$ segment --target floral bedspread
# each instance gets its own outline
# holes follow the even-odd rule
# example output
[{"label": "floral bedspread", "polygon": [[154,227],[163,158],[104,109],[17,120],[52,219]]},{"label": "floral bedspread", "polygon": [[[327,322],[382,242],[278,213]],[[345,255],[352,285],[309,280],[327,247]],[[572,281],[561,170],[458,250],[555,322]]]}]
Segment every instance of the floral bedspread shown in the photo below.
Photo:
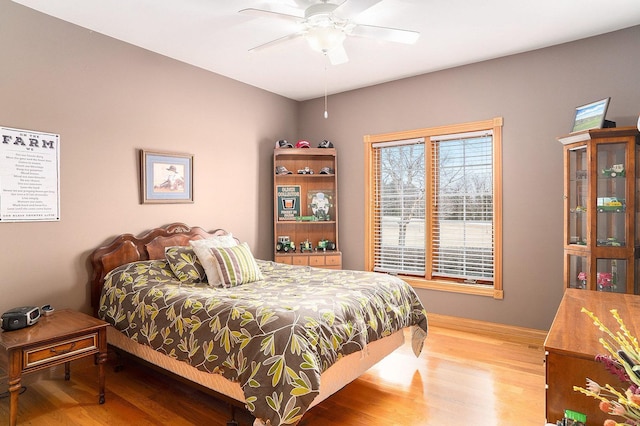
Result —
[{"label": "floral bedspread", "polygon": [[419,352],[427,330],[426,311],[411,287],[396,277],[359,271],[329,270],[280,264],[258,260],[265,280],[230,288],[214,288],[205,284],[180,284],[164,260],[131,263],[115,269],[107,275],[101,298],[99,316],[132,339],[204,371],[221,374],[231,380],[239,382],[245,394],[247,408],[256,417],[275,425],[296,424],[320,390],[320,374],[343,356],[363,349],[370,342],[413,324]]}]

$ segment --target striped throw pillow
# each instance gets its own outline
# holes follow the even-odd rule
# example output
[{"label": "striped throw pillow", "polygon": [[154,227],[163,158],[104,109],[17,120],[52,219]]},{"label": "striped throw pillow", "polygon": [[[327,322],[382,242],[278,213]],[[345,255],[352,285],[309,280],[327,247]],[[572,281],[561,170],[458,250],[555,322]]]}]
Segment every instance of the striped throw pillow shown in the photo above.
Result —
[{"label": "striped throw pillow", "polygon": [[224,248],[212,247],[210,250],[216,261],[219,275],[223,282],[223,286],[228,288],[256,281],[262,280],[263,276],[255,260],[247,243],[245,242],[241,244],[231,247]]}]

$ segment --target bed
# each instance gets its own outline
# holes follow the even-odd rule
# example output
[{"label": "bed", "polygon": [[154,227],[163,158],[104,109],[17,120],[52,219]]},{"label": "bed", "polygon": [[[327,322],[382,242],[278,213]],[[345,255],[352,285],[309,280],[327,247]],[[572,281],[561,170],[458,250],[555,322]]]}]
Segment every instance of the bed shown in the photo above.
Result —
[{"label": "bed", "polygon": [[[419,356],[427,331],[426,311],[411,287],[396,277],[360,271],[328,270],[303,266],[285,265],[253,258],[248,246],[222,230],[209,231],[181,223],[175,223],[138,235],[124,234],[92,252],[91,300],[95,315],[109,322],[108,343],[117,350],[125,352],[242,404],[255,418],[254,424],[275,426],[298,423],[306,411],[339,390],[404,343],[404,330],[410,328],[413,351]],[[209,259],[194,254],[194,247],[206,246]],[[218,277],[209,275],[213,263]]]}]

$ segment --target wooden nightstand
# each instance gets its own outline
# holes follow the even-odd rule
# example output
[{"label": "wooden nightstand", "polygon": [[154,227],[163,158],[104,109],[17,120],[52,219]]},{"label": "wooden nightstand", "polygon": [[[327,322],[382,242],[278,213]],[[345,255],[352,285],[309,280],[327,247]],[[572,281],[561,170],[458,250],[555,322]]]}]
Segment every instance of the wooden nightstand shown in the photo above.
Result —
[{"label": "wooden nightstand", "polygon": [[65,381],[70,379],[70,361],[95,354],[98,367],[99,381],[99,404],[103,404],[105,400],[104,391],[105,386],[104,363],[107,358],[106,322],[82,313],[70,310],[60,310],[46,316],[42,316],[35,325],[18,330],[10,331],[4,331],[0,333],[0,363],[7,368],[10,397],[10,426],[16,425],[18,408],[18,397],[21,386],[21,375],[65,363]]}]

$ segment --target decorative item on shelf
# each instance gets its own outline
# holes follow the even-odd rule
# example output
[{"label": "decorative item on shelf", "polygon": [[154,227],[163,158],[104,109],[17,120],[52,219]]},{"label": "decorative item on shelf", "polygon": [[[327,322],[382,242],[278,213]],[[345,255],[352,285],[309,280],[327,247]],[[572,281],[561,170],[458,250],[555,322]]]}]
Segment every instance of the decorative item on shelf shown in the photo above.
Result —
[{"label": "decorative item on shelf", "polygon": [[316,251],[322,251],[326,252],[327,250],[331,251],[335,251],[336,250],[336,246],[335,242],[330,241],[326,239],[321,239],[318,243],[316,247]]},{"label": "decorative item on shelf", "polygon": [[314,171],[309,167],[307,166],[303,168],[298,170],[297,173],[300,174],[314,174]]},{"label": "decorative item on shelf", "polygon": [[611,178],[618,176],[622,177],[626,176],[624,165],[625,164],[615,164],[610,167],[611,168],[603,169],[602,170],[602,175],[604,176],[613,177]]},{"label": "decorative item on shelf", "polygon": [[[333,148],[334,146],[331,142],[327,140],[323,140],[318,144],[318,148]],[[640,119],[639,120],[640,122]]]},{"label": "decorative item on shelf", "polygon": [[320,221],[331,221],[330,208],[333,207],[332,200],[333,197],[331,191],[323,191],[309,191],[308,194],[309,202],[309,207],[316,218]]},{"label": "decorative item on shelf", "polygon": [[301,222],[313,222],[318,221],[318,218],[312,215],[307,215],[309,216],[298,216],[296,217],[296,221]]},{"label": "decorative item on shelf", "polygon": [[304,140],[299,140],[296,145],[296,148],[310,148],[310,144],[308,141]]},{"label": "decorative item on shelf", "polygon": [[286,140],[282,139],[284,140],[280,140],[276,141],[275,147],[278,148],[293,148],[293,145]]},{"label": "decorative item on shelf", "polygon": [[282,175],[291,174],[294,173],[290,171],[284,166],[277,166],[275,172],[276,175]]},{"label": "decorative item on shelf", "polygon": [[616,277],[610,272],[597,272],[597,285],[599,290],[604,291],[608,291],[610,292],[616,290]]},{"label": "decorative item on shelf", "polygon": [[627,389],[618,389],[608,384],[603,386],[586,377],[586,388],[573,385],[573,390],[594,398],[600,401],[599,408],[603,411],[614,416],[622,417],[624,423],[620,423],[610,419],[605,421],[604,426],[625,425],[638,425],[640,421],[640,349],[637,338],[631,334],[617,310],[613,308],[609,311],[618,323],[620,331],[613,332],[595,315],[589,310],[582,308],[581,312],[586,313],[598,328],[609,337],[598,339],[609,355],[596,355],[595,360],[602,363],[607,370],[618,378],[623,383],[627,384]]},{"label": "decorative item on shelf", "polygon": [[277,221],[292,221],[297,220],[297,218],[300,214],[300,199],[301,189],[299,185],[276,185],[277,199]]},{"label": "decorative item on shelf", "polygon": [[41,307],[41,312],[44,316],[48,316],[52,314],[56,310],[49,304],[47,304]]},{"label": "decorative item on shelf", "polygon": [[587,276],[585,272],[582,271],[578,273],[577,279],[579,280],[580,284],[579,283],[579,288],[584,289],[586,289],[586,284]]},{"label": "decorative item on shelf", "polygon": [[320,168],[319,174],[334,174],[334,169],[328,166],[327,166]]},{"label": "decorative item on shelf", "polygon": [[291,252],[295,252],[296,250],[296,246],[294,242],[290,241],[290,237],[288,236],[279,236],[278,241],[276,245],[276,251],[278,252],[282,252],[286,253]]},{"label": "decorative item on shelf", "polygon": [[595,129],[599,129],[605,127],[616,127],[614,122],[613,125],[609,124],[605,126],[605,118],[609,103],[610,98],[606,98],[601,100],[577,107],[575,113],[574,123],[573,125],[572,132],[576,132],[584,130]]},{"label": "decorative item on shelf", "polygon": [[608,237],[610,238],[602,239],[598,239],[597,241],[597,245],[600,246],[616,247],[620,247],[624,244],[617,239],[618,238],[612,237]]},{"label": "decorative item on shelf", "polygon": [[564,417],[562,420],[557,422],[555,426],[585,426],[586,422],[586,415],[575,411],[566,409],[564,413]]},{"label": "decorative item on shelf", "polygon": [[626,210],[626,206],[625,199],[614,197],[597,197],[597,208],[598,212],[623,212]]},{"label": "decorative item on shelf", "polygon": [[300,250],[303,254],[306,251],[313,251],[313,246],[311,242],[308,239],[300,243]]}]

